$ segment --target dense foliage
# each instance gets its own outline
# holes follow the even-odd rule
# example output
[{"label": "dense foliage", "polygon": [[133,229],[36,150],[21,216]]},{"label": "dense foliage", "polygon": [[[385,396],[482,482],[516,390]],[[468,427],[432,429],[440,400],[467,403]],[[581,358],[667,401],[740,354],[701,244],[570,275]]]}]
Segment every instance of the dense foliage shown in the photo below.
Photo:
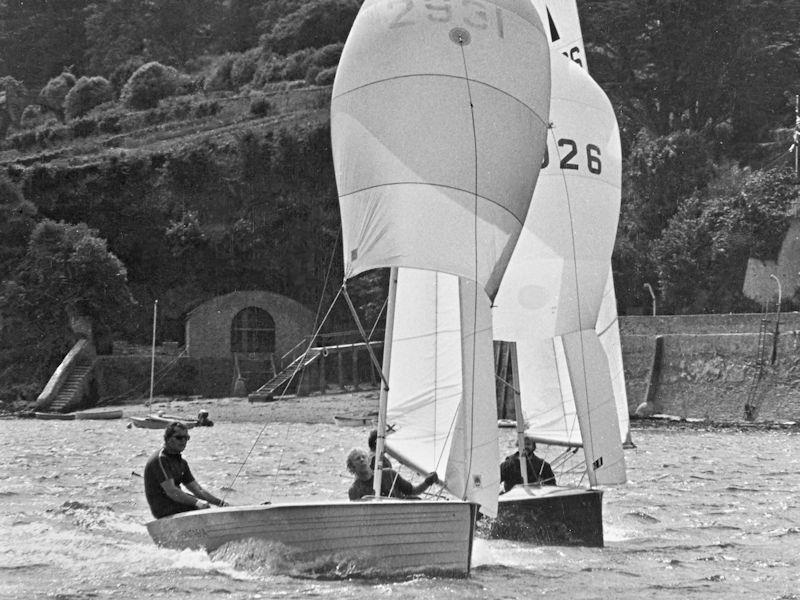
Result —
[{"label": "dense foliage", "polygon": [[[0,93],[6,92],[0,118],[5,177],[0,177],[0,281],[6,282],[5,297],[29,308],[54,290],[34,287],[29,274],[44,265],[42,243],[51,238],[74,255],[97,260],[99,272],[84,275],[109,280],[104,293],[118,294],[123,323],[97,311],[107,297],[83,297],[81,289],[56,290],[79,300],[70,310],[91,311],[111,334],[142,341],[148,337],[151,300],[160,299],[163,338],[182,339],[181,316],[208,297],[239,289],[267,289],[293,297],[313,308],[326,304],[332,283],[341,281],[338,211],[329,140],[328,91],[316,95],[312,87],[331,85],[347,33],[361,3],[357,0],[62,0],[0,1]],[[800,197],[789,156],[794,118],[794,97],[800,90],[800,2],[788,0],[578,0],[590,72],[605,90],[617,111],[624,151],[623,202],[613,264],[621,312],[650,303],[644,284],[654,285],[662,312],[750,311],[755,307],[741,292],[747,258],[774,259]],[[379,317],[386,275],[378,272],[352,283],[351,290],[369,323]],[[63,344],[69,335],[62,323],[44,321],[20,308],[4,324],[39,341],[39,326],[53,327]],[[140,132],[166,141],[142,152],[117,150],[115,137]],[[81,142],[96,135],[109,149],[87,159]],[[170,132],[172,123],[184,123],[185,136]],[[118,275],[122,274],[138,304],[133,304]],[[0,357],[1,382],[10,357]],[[54,309],[53,320],[67,315]]]}]

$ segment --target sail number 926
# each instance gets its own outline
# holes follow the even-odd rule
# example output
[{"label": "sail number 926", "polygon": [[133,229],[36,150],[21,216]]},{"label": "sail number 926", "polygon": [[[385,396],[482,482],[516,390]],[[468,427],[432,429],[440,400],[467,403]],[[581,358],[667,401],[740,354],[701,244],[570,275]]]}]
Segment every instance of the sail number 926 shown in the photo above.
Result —
[{"label": "sail number 926", "polygon": [[426,21],[442,23],[452,23],[456,25],[477,30],[494,30],[499,38],[504,38],[503,11],[499,8],[478,0],[438,0],[434,1],[416,0],[395,0],[388,3],[392,13],[389,28],[396,28],[414,25]]},{"label": "sail number 926", "polygon": [[[590,173],[598,175],[602,173],[602,169],[601,152],[600,147],[594,144],[586,144],[585,148],[581,148],[576,141],[566,138],[557,139],[559,162],[559,168],[567,170],[581,170],[581,162],[585,163],[584,168],[588,169]],[[546,169],[550,163],[550,149],[546,147],[541,169]]]}]

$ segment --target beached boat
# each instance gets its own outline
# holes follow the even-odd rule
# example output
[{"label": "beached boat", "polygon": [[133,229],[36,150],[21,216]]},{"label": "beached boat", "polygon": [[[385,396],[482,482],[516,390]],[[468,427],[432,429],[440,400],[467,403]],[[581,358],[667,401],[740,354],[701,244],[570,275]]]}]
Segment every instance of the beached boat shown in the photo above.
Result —
[{"label": "beached boat", "polygon": [[195,427],[197,423],[194,419],[188,419],[185,417],[169,416],[155,415],[133,416],[129,417],[130,422],[134,427],[148,429],[163,429],[173,422],[181,422],[187,429]]},{"label": "beached boat", "polygon": [[616,316],[609,266],[620,207],[621,154],[617,123],[609,100],[584,69],[585,59],[575,2],[533,2],[550,24],[552,59],[552,108],[547,157],[524,226],[497,297],[493,318],[497,338],[513,344],[512,371],[514,375],[519,446],[526,432],[540,443],[582,450],[589,487],[521,487],[501,496],[493,535],[545,544],[568,544],[603,545],[601,495],[595,486],[624,483],[626,479],[622,442],[627,438],[627,402],[615,338]]},{"label": "beached boat", "polygon": [[123,409],[108,407],[104,407],[100,408],[93,408],[74,412],[75,418],[79,420],[106,420],[121,419],[124,415]]},{"label": "beached boat", "polygon": [[[543,157],[550,98],[549,52],[542,22],[529,0],[504,0],[487,12],[465,3],[453,5],[444,13],[422,4],[400,8],[390,0],[365,0],[359,12],[338,64],[331,105],[331,136],[341,214],[345,281],[372,269],[390,267],[377,446],[379,456],[384,449],[388,412],[395,431],[389,452],[403,464],[424,472],[436,471],[450,500],[369,500],[361,502],[298,503],[187,512],[147,525],[156,542],[182,547],[208,547],[208,527],[219,522],[212,545],[252,537],[287,545],[309,559],[335,557],[337,561],[360,562],[365,556],[378,562],[377,570],[437,572],[466,576],[470,568],[476,506],[490,516],[496,513],[499,472],[490,307],[529,206],[540,163]],[[344,284],[340,290],[355,317],[357,313]],[[380,496],[380,466],[374,480]],[[435,325],[444,321],[454,327],[444,329]],[[442,287],[450,293],[439,303]]]},{"label": "beached boat", "polygon": [[35,418],[43,420],[74,420],[76,415],[72,412],[68,413],[38,412],[34,412]]},{"label": "beached boat", "polygon": [[333,419],[336,424],[340,426],[349,427],[375,426],[377,422],[377,413],[376,415],[354,416],[338,415],[334,415]]}]

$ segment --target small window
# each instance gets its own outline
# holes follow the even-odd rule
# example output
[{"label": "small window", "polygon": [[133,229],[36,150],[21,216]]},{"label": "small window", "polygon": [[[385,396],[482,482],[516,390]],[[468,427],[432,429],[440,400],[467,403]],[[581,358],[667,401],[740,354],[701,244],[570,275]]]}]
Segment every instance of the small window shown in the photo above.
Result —
[{"label": "small window", "polygon": [[273,353],[275,349],[275,327],[274,320],[268,312],[256,307],[248,307],[237,314],[233,319],[231,333],[231,350],[235,353]]}]

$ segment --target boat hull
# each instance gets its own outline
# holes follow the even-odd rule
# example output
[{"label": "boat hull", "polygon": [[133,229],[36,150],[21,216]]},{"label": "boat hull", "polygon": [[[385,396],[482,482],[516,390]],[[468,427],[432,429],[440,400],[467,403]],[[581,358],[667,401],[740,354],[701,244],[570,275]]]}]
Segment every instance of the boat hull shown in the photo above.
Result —
[{"label": "boat hull", "polygon": [[349,427],[375,426],[376,419],[374,416],[356,417],[343,416],[335,415],[333,418],[335,423],[340,426]]},{"label": "boat hull", "polygon": [[75,413],[60,413],[38,412],[34,413],[35,418],[45,420],[71,420],[75,419]]},{"label": "boat hull", "polygon": [[123,409],[88,409],[83,411],[78,411],[74,413],[75,418],[79,420],[102,420],[119,419],[123,417]]},{"label": "boat hull", "polygon": [[498,504],[498,517],[490,524],[489,537],[508,539],[544,545],[558,545],[600,547],[604,546],[602,516],[602,490],[553,486],[531,486],[525,487],[520,485],[500,496]]},{"label": "boat hull", "polygon": [[220,508],[186,512],[147,523],[149,534],[158,545],[177,549],[188,548],[212,551],[229,542],[254,539],[275,543],[289,552],[291,561],[301,562],[347,564],[350,570],[374,573],[422,572],[464,577],[469,573],[475,516],[478,506],[468,502],[380,500],[360,502],[294,503]]},{"label": "boat hull", "polygon": [[182,423],[188,429],[195,427],[196,423],[192,421],[186,421],[176,418],[169,418],[152,415],[150,415],[143,417],[128,417],[132,425],[138,428],[153,429],[164,429],[171,423],[177,421]]}]

